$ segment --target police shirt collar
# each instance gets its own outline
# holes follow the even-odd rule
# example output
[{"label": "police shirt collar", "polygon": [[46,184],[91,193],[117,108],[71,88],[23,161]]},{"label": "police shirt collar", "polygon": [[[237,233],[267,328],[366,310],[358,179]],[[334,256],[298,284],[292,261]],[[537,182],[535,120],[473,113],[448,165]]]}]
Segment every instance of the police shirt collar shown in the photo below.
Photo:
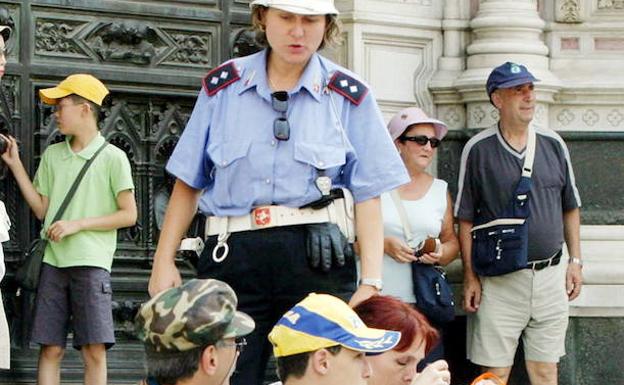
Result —
[{"label": "police shirt collar", "polygon": [[[247,58],[249,62],[245,69],[245,75],[243,78],[242,85],[238,93],[241,94],[250,88],[255,87],[258,94],[266,100],[270,100],[270,95],[272,92],[268,84],[266,63],[269,48],[262,51]],[[297,85],[291,93],[295,93],[304,87],[319,103],[321,100],[321,93],[324,86],[322,74],[322,67],[320,63],[320,56],[315,52],[311,57]]]},{"label": "police shirt collar", "polygon": [[63,158],[67,159],[75,155],[80,157],[86,160],[90,159],[105,141],[104,137],[98,132],[97,136],[90,142],[86,148],[77,153],[74,153],[71,148],[71,140],[72,136],[66,136],[65,141],[66,146],[66,150],[65,154]]}]

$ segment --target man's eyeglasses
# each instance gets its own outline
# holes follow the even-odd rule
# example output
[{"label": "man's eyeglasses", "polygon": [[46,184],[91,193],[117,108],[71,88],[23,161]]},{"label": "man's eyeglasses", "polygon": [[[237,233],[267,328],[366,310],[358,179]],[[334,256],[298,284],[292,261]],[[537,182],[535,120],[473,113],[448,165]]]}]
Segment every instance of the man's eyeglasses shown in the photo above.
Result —
[{"label": "man's eyeglasses", "polygon": [[242,353],[242,352],[247,344],[247,342],[245,338],[240,338],[235,341],[236,342],[230,343],[226,342],[222,340],[217,343],[218,346],[227,347],[235,347],[235,348],[238,353]]},{"label": "man's eyeglasses", "polygon": [[285,141],[289,139],[290,133],[290,126],[286,116],[286,113],[288,109],[288,102],[289,96],[286,91],[277,91],[271,94],[271,98],[272,108],[276,111],[282,113],[281,117],[276,118],[273,124],[273,129],[274,137],[278,140]]},{"label": "man's eyeglasses", "polygon": [[422,146],[425,146],[428,142],[430,143],[432,148],[436,148],[437,147],[441,144],[441,140],[437,138],[433,137],[430,138],[424,135],[420,135],[416,136],[402,136],[398,138],[402,142],[409,141],[414,142]]}]

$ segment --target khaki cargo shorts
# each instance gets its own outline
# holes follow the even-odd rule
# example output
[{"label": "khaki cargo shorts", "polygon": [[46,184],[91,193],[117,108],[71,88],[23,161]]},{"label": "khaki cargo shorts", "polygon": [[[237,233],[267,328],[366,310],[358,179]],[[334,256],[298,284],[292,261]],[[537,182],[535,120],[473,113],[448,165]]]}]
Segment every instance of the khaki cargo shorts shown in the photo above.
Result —
[{"label": "khaki cargo shorts", "polygon": [[480,306],[476,313],[468,315],[467,332],[467,358],[475,364],[487,367],[512,367],[520,337],[522,338],[525,355],[525,360],[556,363],[565,353],[565,338],[568,322],[569,307],[565,284],[566,263],[563,263],[537,271],[525,269],[497,277],[481,277],[482,295]]}]

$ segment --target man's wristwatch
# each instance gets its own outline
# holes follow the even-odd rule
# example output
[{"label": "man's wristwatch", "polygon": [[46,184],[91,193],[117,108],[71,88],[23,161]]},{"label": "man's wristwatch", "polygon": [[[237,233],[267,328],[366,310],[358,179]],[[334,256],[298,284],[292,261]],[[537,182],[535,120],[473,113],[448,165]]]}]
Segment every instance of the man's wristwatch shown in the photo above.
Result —
[{"label": "man's wristwatch", "polygon": [[583,263],[581,259],[577,257],[574,257],[570,256],[569,259],[569,264],[576,264],[580,266],[581,267],[583,267]]},{"label": "man's wristwatch", "polygon": [[383,287],[383,283],[382,279],[366,278],[361,278],[359,284],[360,285],[364,285],[371,286],[378,290],[379,291],[381,291]]}]

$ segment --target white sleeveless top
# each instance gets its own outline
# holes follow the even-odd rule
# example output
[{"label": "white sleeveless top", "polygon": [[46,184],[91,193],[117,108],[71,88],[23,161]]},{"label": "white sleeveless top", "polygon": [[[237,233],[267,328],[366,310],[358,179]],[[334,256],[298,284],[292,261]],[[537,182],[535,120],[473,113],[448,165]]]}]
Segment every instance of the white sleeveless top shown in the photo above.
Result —
[{"label": "white sleeveless top", "polygon": [[[438,238],[447,206],[447,182],[435,178],[432,185],[423,197],[417,200],[402,200],[411,228],[415,243],[417,244],[429,236]],[[415,303],[411,273],[411,266],[407,263],[399,263],[387,254],[383,256],[383,294],[397,297],[408,303]],[[405,240],[403,229],[400,217],[390,194],[385,192],[381,197],[384,228],[384,237],[393,236]]]},{"label": "white sleeveless top", "polygon": [[[9,240],[9,230],[11,226],[11,223],[4,204],[1,200],[0,203],[0,242],[5,242]],[[0,243],[0,281],[1,281],[5,274],[5,267],[3,249]]]}]

